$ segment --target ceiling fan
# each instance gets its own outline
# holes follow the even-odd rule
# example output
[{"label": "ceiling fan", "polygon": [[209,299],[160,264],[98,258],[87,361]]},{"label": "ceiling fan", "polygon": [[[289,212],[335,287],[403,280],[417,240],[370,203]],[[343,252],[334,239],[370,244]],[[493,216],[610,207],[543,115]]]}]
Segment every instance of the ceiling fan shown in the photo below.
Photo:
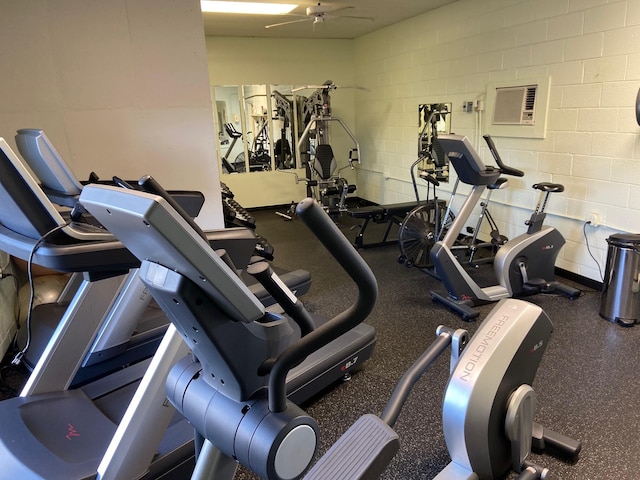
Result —
[{"label": "ceiling fan", "polygon": [[268,25],[265,26],[266,29],[297,23],[313,21],[313,26],[324,23],[327,20],[348,18],[349,19],[365,20],[374,21],[374,19],[369,17],[352,16],[344,15],[334,15],[337,12],[353,8],[355,8],[350,6],[342,7],[335,9],[317,2],[317,5],[308,7],[306,9],[306,15],[298,14],[288,14],[288,16],[297,16],[302,18],[295,20]]}]

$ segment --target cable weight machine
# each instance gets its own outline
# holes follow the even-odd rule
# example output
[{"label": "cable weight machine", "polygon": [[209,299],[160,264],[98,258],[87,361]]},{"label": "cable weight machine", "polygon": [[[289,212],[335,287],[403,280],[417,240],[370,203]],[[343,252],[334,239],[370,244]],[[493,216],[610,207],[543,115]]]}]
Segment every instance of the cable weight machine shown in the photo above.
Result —
[{"label": "cable weight machine", "polygon": [[[339,173],[346,168],[354,169],[354,162],[361,163],[360,144],[347,125],[339,118],[332,115],[331,106],[331,91],[340,88],[355,88],[367,90],[361,87],[352,86],[348,87],[340,87],[329,80],[321,85],[312,85],[300,87],[292,90],[293,93],[312,88],[316,89],[302,104],[302,121],[305,127],[297,143],[297,150],[305,169],[305,178],[301,180],[295,172],[286,172],[295,175],[297,183],[304,181],[307,187],[307,195],[320,203],[326,212],[335,219],[338,215],[346,211],[346,197],[356,191],[356,186],[348,183]],[[353,147],[348,151],[348,164],[339,168],[331,142],[330,126],[333,122],[338,123],[346,133],[353,143]],[[286,219],[292,219],[294,214],[291,210],[288,214],[279,214]]]}]

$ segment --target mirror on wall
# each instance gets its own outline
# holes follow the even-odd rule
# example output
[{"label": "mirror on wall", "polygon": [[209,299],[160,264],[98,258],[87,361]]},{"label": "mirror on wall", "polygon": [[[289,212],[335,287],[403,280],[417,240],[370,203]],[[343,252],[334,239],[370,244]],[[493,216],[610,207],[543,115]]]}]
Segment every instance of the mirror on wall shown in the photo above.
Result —
[{"label": "mirror on wall", "polygon": [[296,127],[297,123],[295,119],[297,111],[293,91],[292,85],[270,85],[272,115],[273,135],[274,145],[273,149],[275,168],[281,170],[296,168]]},{"label": "mirror on wall", "polygon": [[245,164],[245,151],[242,121],[242,116],[240,106],[240,91],[237,85],[231,86],[218,86],[214,87],[214,101],[218,151],[223,173],[240,173],[246,171]]},{"label": "mirror on wall", "polygon": [[433,176],[440,182],[448,182],[449,178],[449,161],[444,152],[437,142],[437,138],[438,134],[442,133],[446,134],[450,133],[452,103],[434,103],[432,104],[420,104],[418,107],[418,125],[419,129],[418,138],[418,154],[421,161],[418,166],[419,170]]},{"label": "mirror on wall", "polygon": [[221,168],[223,174],[293,169],[299,167],[295,148],[299,123],[296,119],[298,109],[292,85],[229,85],[213,87],[216,128],[218,136],[218,145]]},{"label": "mirror on wall", "polygon": [[245,119],[244,131],[247,147],[245,162],[250,172],[271,170],[272,157],[271,152],[271,145],[270,98],[268,94],[266,85],[242,85],[242,96]]},{"label": "mirror on wall", "polygon": [[[329,142],[329,131],[328,124],[315,125],[313,132],[305,136],[304,132],[310,124],[312,117],[323,112],[329,101],[329,91],[337,88],[331,83],[320,86],[297,87],[283,84],[217,85],[212,87],[215,125],[217,136],[217,146],[221,172],[225,174],[270,171],[282,171],[305,168],[312,157],[315,145],[318,141]],[[336,145],[348,144],[356,140],[339,118],[331,118],[342,123],[345,134],[338,129],[334,138]],[[300,139],[304,136],[304,144],[300,146]],[[352,160],[350,151],[348,160]]]}]

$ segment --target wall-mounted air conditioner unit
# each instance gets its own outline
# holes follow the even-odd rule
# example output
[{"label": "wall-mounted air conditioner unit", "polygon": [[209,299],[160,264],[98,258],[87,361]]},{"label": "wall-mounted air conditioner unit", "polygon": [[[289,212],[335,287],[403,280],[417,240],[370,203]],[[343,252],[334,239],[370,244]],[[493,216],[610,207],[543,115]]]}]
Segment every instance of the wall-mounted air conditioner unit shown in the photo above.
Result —
[{"label": "wall-mounted air conditioner unit", "polygon": [[492,123],[498,125],[533,125],[535,122],[535,113],[537,85],[528,85],[524,86],[497,88]]},{"label": "wall-mounted air conditioner unit", "polygon": [[488,84],[487,89],[486,103],[487,109],[484,128],[486,133],[496,136],[528,138],[544,138],[546,134],[546,124],[550,85],[550,77],[544,78],[510,81]]}]

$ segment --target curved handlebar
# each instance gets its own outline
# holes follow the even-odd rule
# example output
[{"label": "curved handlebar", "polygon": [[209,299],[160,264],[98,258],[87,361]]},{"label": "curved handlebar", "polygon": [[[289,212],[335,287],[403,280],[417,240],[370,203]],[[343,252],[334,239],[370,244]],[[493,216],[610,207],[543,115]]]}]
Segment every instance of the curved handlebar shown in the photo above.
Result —
[{"label": "curved handlebar", "polygon": [[358,297],[352,305],[332,319],[309,334],[303,337],[280,354],[272,367],[269,382],[269,411],[280,412],[286,410],[286,376],[289,370],[315,351],[360,324],[371,312],[376,302],[378,290],[377,282],[370,268],[355,249],[329,217],[313,199],[307,198],[299,203],[296,209],[298,215],[338,262],[358,287]]},{"label": "curved handlebar", "polygon": [[508,166],[503,163],[500,156],[490,135],[486,134],[483,137],[498,166],[503,174],[515,176],[520,177],[524,176],[524,172],[522,171]]}]

